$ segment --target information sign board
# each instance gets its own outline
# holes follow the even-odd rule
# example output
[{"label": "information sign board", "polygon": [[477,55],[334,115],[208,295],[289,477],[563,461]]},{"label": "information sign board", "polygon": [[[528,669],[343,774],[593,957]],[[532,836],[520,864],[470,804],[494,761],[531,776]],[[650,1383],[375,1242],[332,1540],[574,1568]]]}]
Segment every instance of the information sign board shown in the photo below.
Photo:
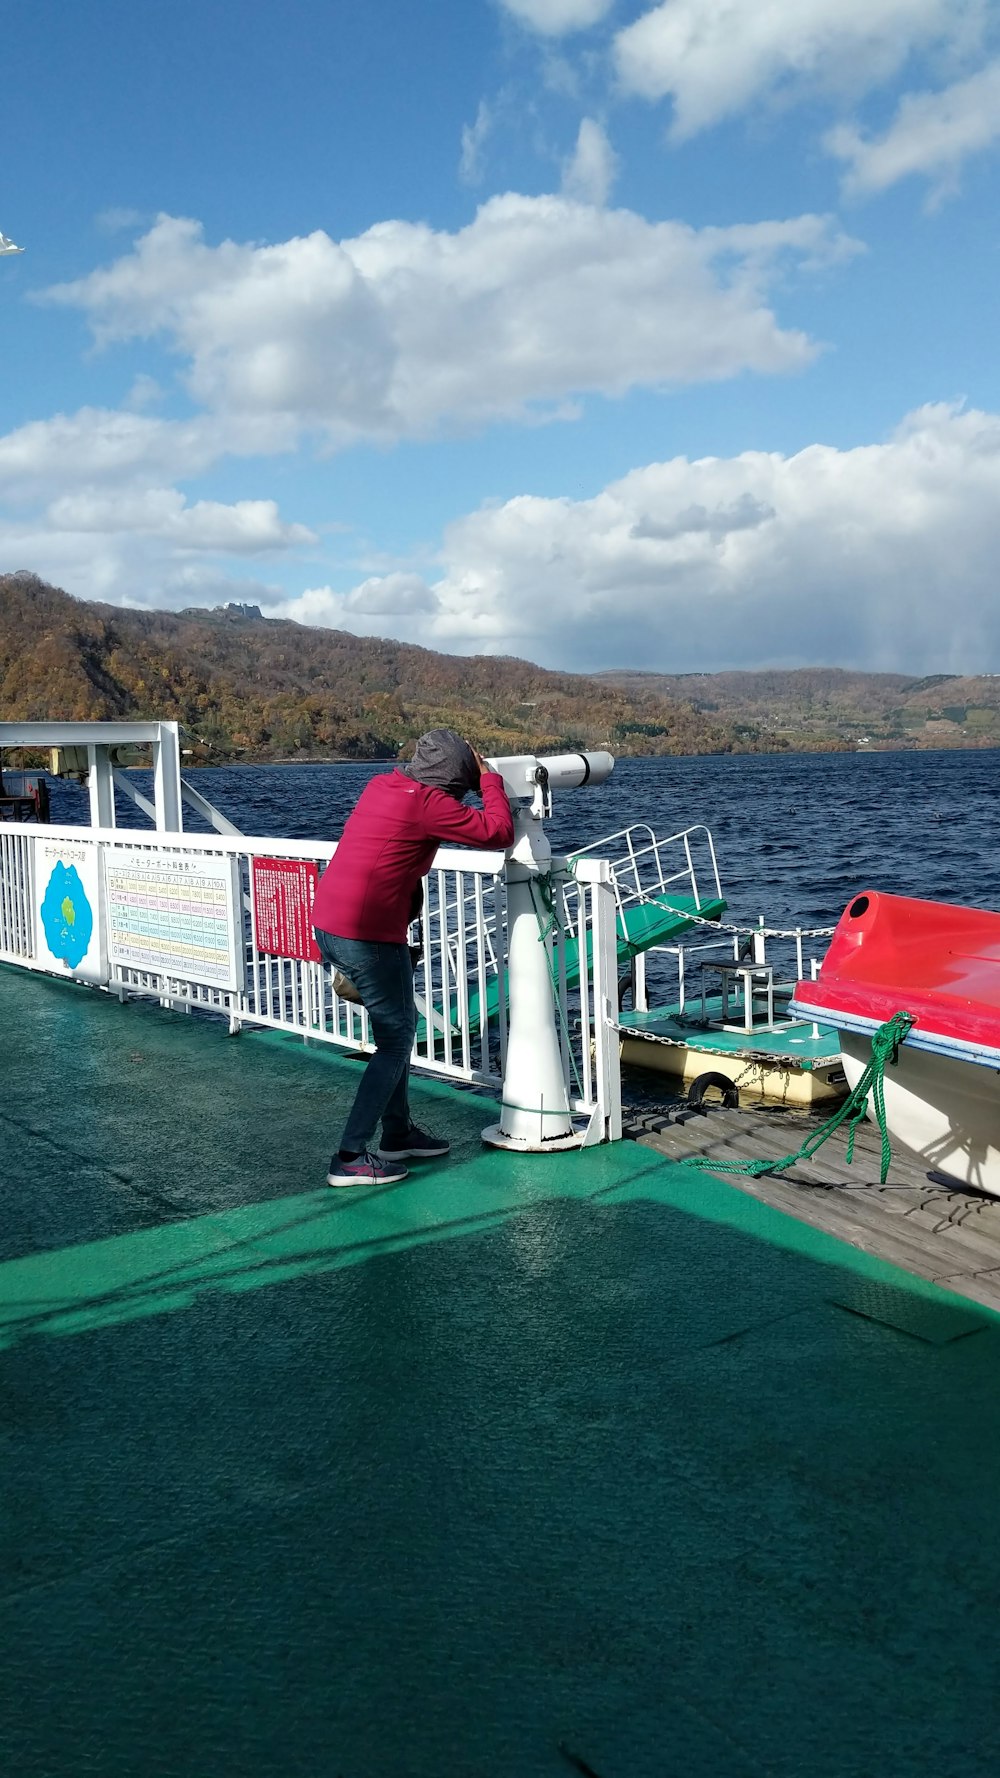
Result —
[{"label": "information sign board", "polygon": [[42,835],[33,836],[36,895],[36,956],[41,965],[92,983],[106,983],[108,971],[101,914],[100,880],[97,850],[93,841],[46,838]]},{"label": "information sign board", "polygon": [[116,846],[105,851],[105,883],[109,958],[111,963],[176,979],[239,992],[243,985],[242,922],[237,923],[237,861],[233,858],[194,854],[179,854]]},{"label": "information sign board", "polygon": [[311,911],[317,888],[319,872],[315,862],[258,857],[252,860],[252,894],[256,948],[262,953],[287,958],[318,962],[322,957],[313,939]]}]

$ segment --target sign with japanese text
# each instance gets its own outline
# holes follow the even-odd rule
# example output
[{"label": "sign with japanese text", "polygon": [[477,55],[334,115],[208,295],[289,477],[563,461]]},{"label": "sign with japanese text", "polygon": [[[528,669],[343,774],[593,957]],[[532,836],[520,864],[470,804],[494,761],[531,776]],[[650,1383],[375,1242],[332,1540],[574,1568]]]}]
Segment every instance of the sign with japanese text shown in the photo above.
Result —
[{"label": "sign with japanese text", "polygon": [[105,851],[105,882],[109,959],[129,969],[151,972],[163,977],[230,990],[241,990],[244,978],[242,941],[237,939],[236,904],[236,859],[116,846]]},{"label": "sign with japanese text", "polygon": [[322,959],[312,934],[311,911],[318,884],[319,873],[317,864],[307,861],[257,857],[252,860],[252,892],[255,942],[259,952],[286,958],[317,962]]}]

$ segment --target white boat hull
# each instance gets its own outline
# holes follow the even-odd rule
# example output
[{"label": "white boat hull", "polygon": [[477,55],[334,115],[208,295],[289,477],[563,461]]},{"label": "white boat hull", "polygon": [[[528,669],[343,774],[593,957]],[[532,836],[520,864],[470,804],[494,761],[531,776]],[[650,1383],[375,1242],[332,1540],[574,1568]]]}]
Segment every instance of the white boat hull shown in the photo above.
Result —
[{"label": "white boat hull", "polygon": [[[1000,1069],[905,1045],[899,1050],[897,1063],[886,1068],[884,1078],[886,1122],[890,1136],[919,1155],[926,1163],[928,1171],[942,1172],[967,1185],[1000,1196]],[[854,1088],[871,1058],[871,1042],[867,1036],[841,1032],[842,1060],[849,1087]],[[868,1117],[874,1117],[870,1099]]]}]

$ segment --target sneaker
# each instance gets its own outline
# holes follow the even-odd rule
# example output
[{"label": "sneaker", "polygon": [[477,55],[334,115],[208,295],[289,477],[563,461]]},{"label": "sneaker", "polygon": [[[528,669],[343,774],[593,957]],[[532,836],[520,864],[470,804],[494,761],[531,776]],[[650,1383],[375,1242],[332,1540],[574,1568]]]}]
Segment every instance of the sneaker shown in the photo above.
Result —
[{"label": "sneaker", "polygon": [[450,1144],[446,1139],[432,1136],[411,1125],[404,1139],[398,1143],[383,1143],[378,1152],[381,1161],[395,1162],[411,1158],[416,1159],[435,1158],[447,1155],[450,1151]]},{"label": "sneaker", "polygon": [[408,1169],[398,1164],[389,1164],[376,1153],[367,1152],[350,1161],[343,1161],[337,1154],[332,1158],[326,1184],[332,1187],[356,1185],[380,1185],[394,1183],[407,1177]]}]

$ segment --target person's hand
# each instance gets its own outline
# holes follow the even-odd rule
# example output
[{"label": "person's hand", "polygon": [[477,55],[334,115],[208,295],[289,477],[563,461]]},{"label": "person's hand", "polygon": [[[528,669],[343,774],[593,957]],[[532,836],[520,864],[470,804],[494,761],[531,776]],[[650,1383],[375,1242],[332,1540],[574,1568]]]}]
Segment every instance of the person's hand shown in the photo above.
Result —
[{"label": "person's hand", "polygon": [[481,777],[484,772],[488,772],[491,768],[476,748],[472,745],[471,749],[477,768]]}]

